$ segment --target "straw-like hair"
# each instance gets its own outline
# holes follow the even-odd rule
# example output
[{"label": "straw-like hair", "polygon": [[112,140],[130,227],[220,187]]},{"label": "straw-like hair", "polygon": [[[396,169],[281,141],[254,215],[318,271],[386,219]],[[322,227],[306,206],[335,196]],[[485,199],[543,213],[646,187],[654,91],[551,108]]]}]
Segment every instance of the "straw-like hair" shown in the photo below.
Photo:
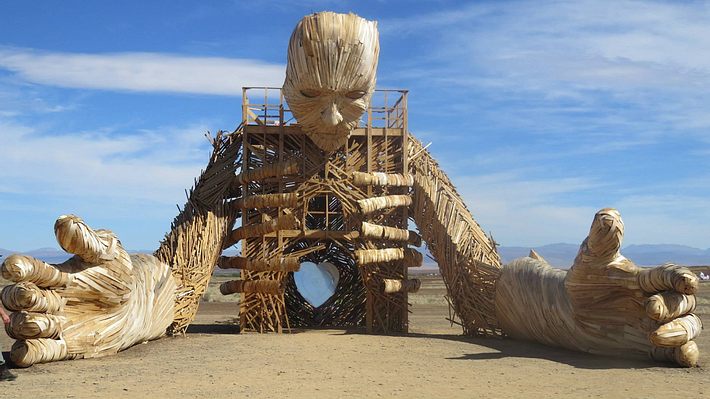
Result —
[{"label": "straw-like hair", "polygon": [[[298,122],[318,147],[327,151],[333,151],[344,144],[344,140],[357,125],[360,117],[366,109],[375,86],[379,49],[377,25],[375,21],[368,21],[354,14],[339,14],[331,12],[321,12],[304,17],[297,25],[290,39],[288,51],[288,61],[283,91],[285,98]],[[355,98],[358,92],[362,92],[360,98]],[[330,119],[330,123],[323,119]]]}]

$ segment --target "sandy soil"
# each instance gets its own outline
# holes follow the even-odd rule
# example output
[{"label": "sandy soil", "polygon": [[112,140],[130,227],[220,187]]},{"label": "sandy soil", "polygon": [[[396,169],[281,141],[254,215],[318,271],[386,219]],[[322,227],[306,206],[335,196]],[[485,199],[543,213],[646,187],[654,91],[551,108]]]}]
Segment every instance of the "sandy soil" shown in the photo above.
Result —
[{"label": "sandy soil", "polygon": [[[235,303],[204,303],[186,337],[167,338],[137,346],[112,357],[46,364],[15,370],[19,377],[16,382],[2,383],[0,398],[168,398],[301,397],[310,398],[369,397],[445,398],[468,397],[608,397],[640,398],[659,397],[699,398],[710,394],[710,374],[706,368],[686,369],[667,367],[646,361],[599,357],[510,340],[465,338],[443,318],[449,314],[440,296],[444,288],[438,280],[427,280],[420,294],[412,299],[411,333],[405,336],[374,336],[346,330],[313,330],[281,335],[237,334],[238,329],[232,322],[238,310]],[[702,284],[700,316],[710,325],[710,284]],[[701,363],[710,365],[710,334],[706,334],[698,340],[702,352]],[[2,334],[0,343],[6,351],[11,341]]]}]

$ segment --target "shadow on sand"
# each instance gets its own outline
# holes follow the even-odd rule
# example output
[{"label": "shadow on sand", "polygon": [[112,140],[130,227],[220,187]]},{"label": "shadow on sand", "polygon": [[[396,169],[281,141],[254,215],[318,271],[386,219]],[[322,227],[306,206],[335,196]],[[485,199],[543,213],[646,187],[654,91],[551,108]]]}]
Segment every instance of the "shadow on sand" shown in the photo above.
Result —
[{"label": "shadow on sand", "polygon": [[[466,360],[473,361],[492,360],[510,358],[518,358],[541,359],[569,365],[581,369],[644,369],[674,366],[670,364],[655,362],[649,359],[639,358],[627,358],[603,356],[573,351],[561,348],[548,347],[537,343],[503,338],[489,338],[469,337],[460,335],[442,334],[409,333],[407,334],[391,335],[419,339],[437,339],[465,343],[490,349],[495,351],[487,351],[483,349],[475,350],[475,352],[447,358],[451,360]],[[357,334],[365,334],[364,330],[357,329],[343,331],[340,335]]]},{"label": "shadow on sand", "polygon": [[222,323],[216,324],[192,324],[188,326],[187,333],[190,334],[240,334],[240,328],[238,324],[228,323]]}]

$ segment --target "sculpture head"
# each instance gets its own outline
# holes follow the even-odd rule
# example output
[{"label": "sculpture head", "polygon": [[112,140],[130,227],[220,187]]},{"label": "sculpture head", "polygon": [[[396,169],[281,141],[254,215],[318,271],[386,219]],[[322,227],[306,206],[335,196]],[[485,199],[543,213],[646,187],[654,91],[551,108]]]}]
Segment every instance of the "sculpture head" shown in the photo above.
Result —
[{"label": "sculpture head", "polygon": [[297,25],[290,39],[288,51],[288,60],[283,92],[293,114],[304,131],[318,147],[326,151],[334,151],[343,145],[367,108],[375,86],[379,49],[377,25],[375,21],[368,21],[354,14],[339,14],[331,12],[321,12],[304,17]]}]

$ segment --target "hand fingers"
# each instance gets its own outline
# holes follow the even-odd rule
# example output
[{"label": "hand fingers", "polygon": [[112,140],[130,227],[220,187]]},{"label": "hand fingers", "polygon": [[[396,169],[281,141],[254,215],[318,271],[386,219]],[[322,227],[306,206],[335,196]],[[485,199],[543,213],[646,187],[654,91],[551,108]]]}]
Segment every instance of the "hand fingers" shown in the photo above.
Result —
[{"label": "hand fingers", "polygon": [[85,261],[94,264],[115,259],[118,255],[120,245],[114,234],[106,230],[94,230],[84,223],[82,219],[74,215],[61,215],[55,223],[55,234],[58,242],[63,249],[68,252],[77,255]]},{"label": "hand fingers", "polygon": [[22,311],[12,313],[10,324],[6,325],[6,331],[11,338],[18,339],[53,338],[59,338],[61,331],[61,319],[57,316],[41,313],[30,313]]},{"label": "hand fingers", "polygon": [[663,361],[674,362],[685,367],[694,367],[698,365],[699,353],[697,345],[694,341],[690,341],[679,347],[654,347],[650,353],[651,358],[658,361]]},{"label": "hand fingers", "polygon": [[3,263],[0,272],[5,279],[15,282],[19,282],[26,281],[34,283],[41,287],[61,287],[66,286],[70,279],[70,275],[59,270],[57,268],[42,261],[28,256],[15,254],[8,257]]},{"label": "hand fingers", "polygon": [[69,358],[66,342],[62,339],[37,338],[39,339],[20,340],[16,341],[13,345],[10,352],[10,358],[17,366],[24,367],[28,367],[34,364],[48,362],[63,360]]},{"label": "hand fingers", "polygon": [[668,264],[654,268],[642,270],[639,274],[639,284],[642,290],[650,294],[653,294],[665,291],[673,290],[685,294],[696,294],[698,287],[698,277],[688,269],[677,265]]},{"label": "hand fingers", "polygon": [[594,219],[588,236],[582,248],[582,255],[588,258],[603,260],[612,260],[618,256],[624,232],[624,225],[619,212],[616,209],[606,208],[597,212]]},{"label": "hand fingers", "polygon": [[646,300],[645,308],[647,315],[652,319],[664,323],[692,312],[696,306],[696,299],[694,295],[687,295],[672,291],[667,291],[662,293],[653,295]]},{"label": "hand fingers", "polygon": [[662,325],[650,334],[650,340],[655,346],[664,347],[678,347],[683,345],[697,337],[702,329],[702,322],[695,314],[690,314],[671,321]]},{"label": "hand fingers", "polygon": [[4,287],[0,295],[3,304],[8,310],[19,311],[24,310],[28,311],[52,313],[57,313],[64,306],[64,301],[58,293],[52,290],[46,290],[38,288],[34,283],[28,282],[23,282]]}]

